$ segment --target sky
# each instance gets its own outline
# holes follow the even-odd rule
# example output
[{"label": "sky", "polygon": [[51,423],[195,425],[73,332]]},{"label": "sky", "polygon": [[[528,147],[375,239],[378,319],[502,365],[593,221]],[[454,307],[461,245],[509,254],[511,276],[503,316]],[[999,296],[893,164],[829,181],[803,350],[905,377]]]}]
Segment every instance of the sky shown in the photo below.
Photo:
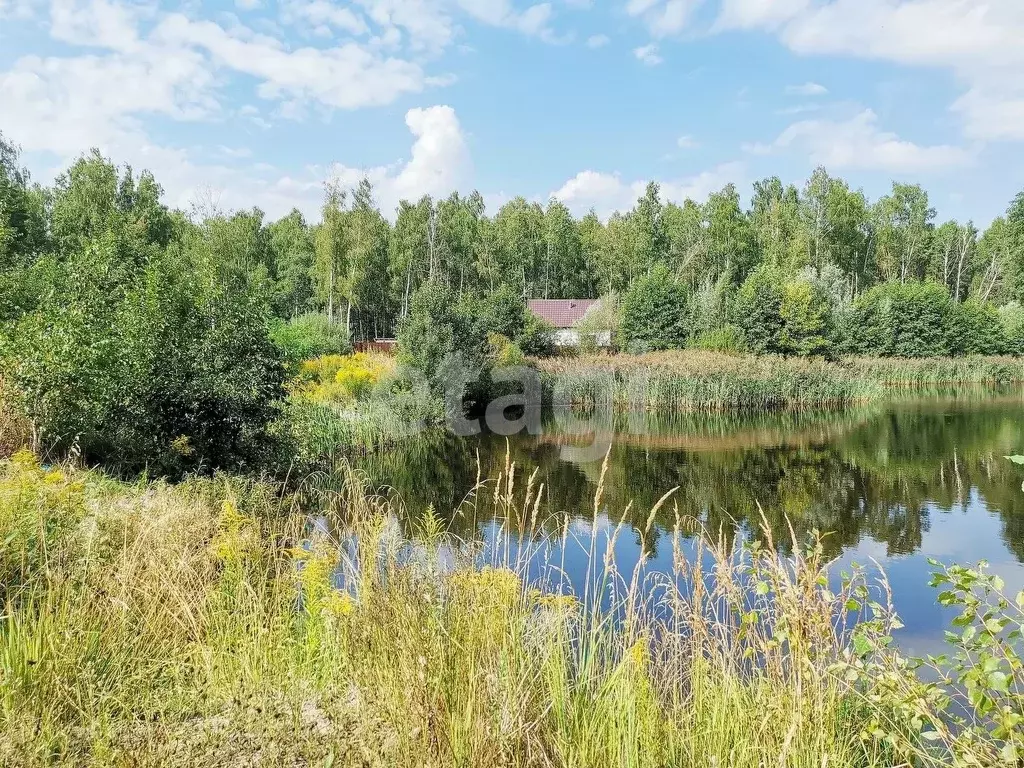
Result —
[{"label": "sky", "polygon": [[665,200],[702,199],[731,181],[748,200],[752,181],[774,175],[799,186],[819,164],[877,200],[897,180],[924,184],[940,217],[990,224],[1024,184],[1024,0],[553,0],[537,3],[520,0],[234,0],[169,2],[112,0],[0,0],[0,133],[19,145],[34,179],[47,183],[92,146],[114,161],[152,170],[173,207],[228,210],[258,206],[275,219],[295,207],[316,220],[326,178],[353,184],[365,174],[374,182],[378,203],[391,216],[399,199],[480,190],[492,211],[517,194],[543,202],[555,195],[578,214],[629,209],[648,181],[658,181]]}]

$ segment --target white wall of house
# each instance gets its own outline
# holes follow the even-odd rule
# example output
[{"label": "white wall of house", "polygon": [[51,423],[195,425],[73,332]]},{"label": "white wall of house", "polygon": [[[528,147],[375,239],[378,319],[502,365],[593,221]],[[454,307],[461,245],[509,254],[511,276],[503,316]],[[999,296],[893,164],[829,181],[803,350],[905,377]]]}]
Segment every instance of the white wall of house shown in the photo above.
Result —
[{"label": "white wall of house", "polygon": [[[554,341],[555,345],[561,347],[578,346],[580,342],[580,335],[578,330],[570,328],[565,329],[556,329],[554,336]],[[596,343],[598,347],[607,347],[611,345],[611,331],[601,331],[596,334]]]}]

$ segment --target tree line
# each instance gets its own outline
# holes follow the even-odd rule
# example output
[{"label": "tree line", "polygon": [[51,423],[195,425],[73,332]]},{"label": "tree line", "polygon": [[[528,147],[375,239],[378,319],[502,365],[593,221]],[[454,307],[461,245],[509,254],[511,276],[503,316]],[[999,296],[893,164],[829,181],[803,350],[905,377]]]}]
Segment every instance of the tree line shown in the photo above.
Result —
[{"label": "tree line", "polygon": [[519,196],[489,215],[479,192],[400,202],[392,221],[381,212],[366,179],[352,189],[327,185],[319,222],[311,223],[297,210],[272,222],[258,209],[229,212],[171,210],[153,174],[118,166],[94,151],[78,159],[48,187],[33,183],[15,148],[0,137],[0,384],[11,383],[56,444],[95,455],[170,455],[218,464],[256,461],[275,403],[283,397],[290,349],[310,354],[341,348],[351,340],[405,335],[405,360],[432,369],[451,350],[496,335],[503,358],[516,360],[519,350],[501,345],[506,338],[531,355],[545,351],[544,329],[525,311],[525,298],[607,298],[606,311],[620,345],[630,351],[686,346],[800,354],[921,355],[1024,351],[1024,193],[982,233],[972,223],[939,222],[923,187],[899,184],[876,202],[819,168],[801,189],[774,178],[756,183],[747,209],[732,184],[701,202],[664,202],[657,184],[649,184],[632,209],[603,220],[592,212],[578,219],[557,199],[542,205]]}]

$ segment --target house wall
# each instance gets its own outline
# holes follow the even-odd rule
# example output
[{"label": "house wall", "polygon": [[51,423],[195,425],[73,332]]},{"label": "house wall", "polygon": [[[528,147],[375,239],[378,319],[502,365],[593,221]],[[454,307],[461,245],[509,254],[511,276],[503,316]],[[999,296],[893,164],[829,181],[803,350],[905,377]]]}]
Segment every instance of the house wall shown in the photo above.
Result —
[{"label": "house wall", "polygon": [[[571,329],[556,329],[554,336],[554,341],[555,345],[560,347],[573,346],[578,346],[580,342],[580,335],[578,330],[569,328]],[[611,331],[601,331],[597,332],[595,341],[598,347],[607,347],[611,345]]]}]

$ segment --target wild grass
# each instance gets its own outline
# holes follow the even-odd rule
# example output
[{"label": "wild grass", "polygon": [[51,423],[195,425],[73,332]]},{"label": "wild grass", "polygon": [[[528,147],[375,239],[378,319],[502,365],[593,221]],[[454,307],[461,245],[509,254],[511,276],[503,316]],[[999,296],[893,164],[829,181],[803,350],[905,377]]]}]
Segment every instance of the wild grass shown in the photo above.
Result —
[{"label": "wild grass", "polygon": [[10,457],[16,450],[31,443],[33,435],[32,424],[18,404],[18,397],[4,378],[0,375],[0,458]]},{"label": "wild grass", "polygon": [[578,357],[534,360],[542,378],[546,400],[558,405],[596,405],[621,409],[652,409],[674,411],[716,411],[738,409],[767,409],[839,406],[881,399],[892,389],[941,385],[1004,384],[1024,382],[1024,361],[1007,357],[985,357],[910,359],[850,358],[835,362],[817,359],[735,355],[693,350],[630,355],[589,355]]},{"label": "wild grass", "polygon": [[[641,568],[621,573],[613,557],[601,556],[598,538],[624,535],[622,525],[599,533],[597,524],[578,543],[594,555],[583,592],[566,591],[558,554],[575,536],[568,520],[557,542],[534,537],[544,489],[516,475],[514,465],[479,485],[469,504],[493,506],[508,522],[489,551],[448,536],[436,515],[428,514],[414,541],[399,533],[396,501],[370,493],[354,473],[335,495],[323,496],[317,525],[269,486],[231,478],[129,487],[67,468],[45,469],[27,452],[0,466],[0,514],[12,534],[3,541],[4,608],[0,631],[0,765],[343,766],[807,766],[939,765],[996,755],[993,739],[979,736],[966,747],[947,729],[934,693],[889,649],[886,638],[897,622],[886,599],[887,585],[858,570],[837,583],[815,542],[784,559],[771,546],[734,548],[706,534],[693,549],[683,545],[686,520],[676,524],[673,572],[653,581]],[[523,530],[537,548],[511,547],[512,529]],[[598,489],[593,522],[607,513]],[[538,557],[548,578],[535,577]]]}]

